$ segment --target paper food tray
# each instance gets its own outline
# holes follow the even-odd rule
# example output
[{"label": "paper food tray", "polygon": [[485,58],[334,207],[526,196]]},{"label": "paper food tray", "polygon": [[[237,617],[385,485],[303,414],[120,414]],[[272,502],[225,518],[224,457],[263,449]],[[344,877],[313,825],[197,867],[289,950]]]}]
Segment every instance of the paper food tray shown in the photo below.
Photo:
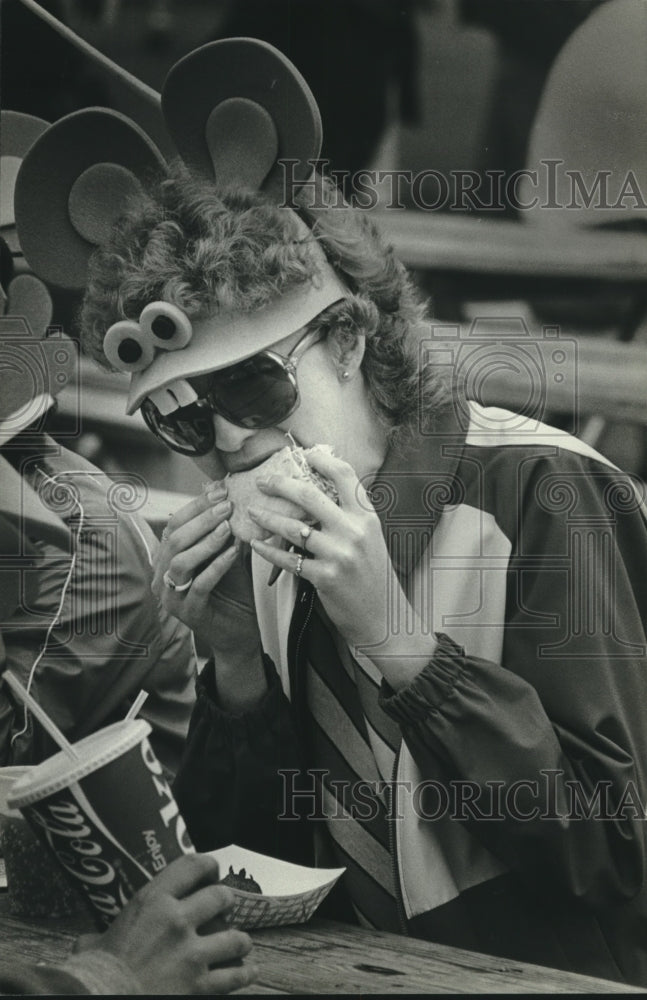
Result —
[{"label": "paper food tray", "polygon": [[235,906],[230,919],[235,926],[246,929],[302,923],[310,918],[346,868],[320,869],[293,864],[234,845],[229,846],[209,853],[218,860],[222,879],[228,874],[230,864],[236,874],[244,867],[248,876],[252,876],[262,890],[262,895],[232,888],[235,899]]}]

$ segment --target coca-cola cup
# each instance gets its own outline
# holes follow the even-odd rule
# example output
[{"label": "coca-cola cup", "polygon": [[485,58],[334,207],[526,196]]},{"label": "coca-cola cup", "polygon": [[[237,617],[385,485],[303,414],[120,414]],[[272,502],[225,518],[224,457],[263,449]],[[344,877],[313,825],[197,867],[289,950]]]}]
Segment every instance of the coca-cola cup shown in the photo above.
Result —
[{"label": "coca-cola cup", "polygon": [[0,865],[4,858],[9,913],[16,916],[52,918],[72,915],[84,910],[84,901],[77,890],[68,880],[49,850],[34,833],[19,811],[10,809],[7,803],[8,794],[17,780],[30,770],[25,766],[0,767]]},{"label": "coca-cola cup", "polygon": [[134,893],[178,856],[195,852],[183,820],[162,769],[147,738],[152,728],[143,719],[115,723],[73,744],[78,762],[62,751],[33,768],[13,785],[8,797],[9,806],[20,810],[41,839],[47,844],[69,876],[82,890],[95,913],[100,927],[108,925]]}]

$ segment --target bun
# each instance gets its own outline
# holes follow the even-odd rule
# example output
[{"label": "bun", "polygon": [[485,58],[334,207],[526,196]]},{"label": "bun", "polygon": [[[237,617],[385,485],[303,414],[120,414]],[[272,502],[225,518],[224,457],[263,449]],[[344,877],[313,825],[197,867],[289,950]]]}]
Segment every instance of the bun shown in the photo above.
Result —
[{"label": "bun", "polygon": [[256,479],[270,476],[277,473],[312,482],[336,503],[339,497],[333,484],[310,467],[308,463],[308,456],[317,452],[333,453],[328,445],[317,445],[309,449],[286,447],[275,453],[262,464],[246,471],[227,475],[225,479],[233,509],[229,522],[233,535],[245,542],[269,537],[270,533],[253,522],[247,512],[249,505],[257,505],[284,515],[312,523],[312,518],[300,507],[286,499],[261,493],[256,484]]}]

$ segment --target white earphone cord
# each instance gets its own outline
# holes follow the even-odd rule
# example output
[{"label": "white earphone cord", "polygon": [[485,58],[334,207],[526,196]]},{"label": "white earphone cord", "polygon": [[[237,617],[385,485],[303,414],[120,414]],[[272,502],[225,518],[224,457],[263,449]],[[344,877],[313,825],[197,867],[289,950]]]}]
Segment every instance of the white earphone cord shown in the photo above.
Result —
[{"label": "white earphone cord", "polygon": [[[26,688],[29,694],[37,668],[47,649],[50,637],[53,630],[59,622],[67,593],[75,568],[78,550],[78,546],[85,517],[85,512],[83,506],[70,488],[71,498],[79,509],[80,513],[78,526],[74,540],[74,549],[66,577],[62,588],[58,607],[54,616],[48,627],[43,644],[30,669]],[[28,708],[24,706],[24,721],[23,728],[12,736],[11,745],[28,730]],[[55,478],[49,476],[40,469],[37,469],[41,476],[47,481],[57,487],[66,485],[58,483]]]}]

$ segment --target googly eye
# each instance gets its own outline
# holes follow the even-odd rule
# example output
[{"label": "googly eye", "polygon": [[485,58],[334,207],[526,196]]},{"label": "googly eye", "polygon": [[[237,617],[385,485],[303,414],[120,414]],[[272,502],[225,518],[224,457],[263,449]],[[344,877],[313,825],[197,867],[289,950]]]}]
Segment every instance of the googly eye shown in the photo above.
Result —
[{"label": "googly eye", "polygon": [[192,336],[192,325],[188,317],[178,306],[162,301],[156,301],[145,306],[141,313],[139,322],[143,332],[149,333],[155,346],[160,349],[170,351],[179,350],[188,344]]},{"label": "googly eye", "polygon": [[154,357],[154,346],[149,333],[142,330],[139,324],[131,320],[123,320],[115,323],[108,329],[104,338],[103,349],[107,359],[118,370],[129,373],[143,370],[150,365]]}]

